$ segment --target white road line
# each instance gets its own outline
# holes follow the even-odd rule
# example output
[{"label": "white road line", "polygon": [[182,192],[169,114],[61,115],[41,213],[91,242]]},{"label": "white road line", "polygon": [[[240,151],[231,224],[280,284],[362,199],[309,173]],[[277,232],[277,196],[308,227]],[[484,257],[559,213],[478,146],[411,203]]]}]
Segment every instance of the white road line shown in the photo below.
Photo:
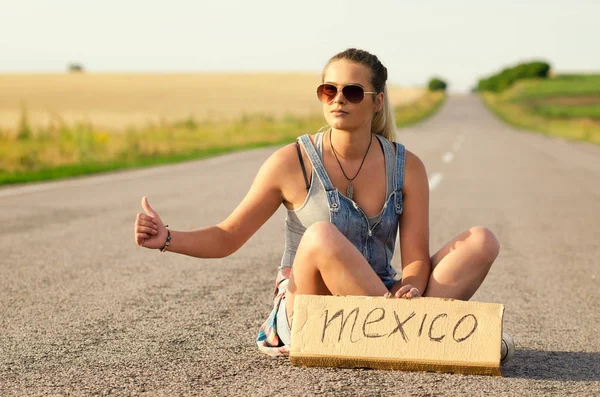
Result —
[{"label": "white road line", "polygon": [[465,136],[466,135],[462,134],[460,135],[459,135],[453,145],[452,150],[454,153],[458,152],[465,138]]},{"label": "white road line", "polygon": [[436,189],[439,185],[443,177],[444,176],[440,173],[434,173],[430,175],[429,180],[429,190],[432,191]]},{"label": "white road line", "polygon": [[444,163],[448,163],[452,162],[454,158],[454,154],[451,152],[447,152],[443,155],[442,160]]}]

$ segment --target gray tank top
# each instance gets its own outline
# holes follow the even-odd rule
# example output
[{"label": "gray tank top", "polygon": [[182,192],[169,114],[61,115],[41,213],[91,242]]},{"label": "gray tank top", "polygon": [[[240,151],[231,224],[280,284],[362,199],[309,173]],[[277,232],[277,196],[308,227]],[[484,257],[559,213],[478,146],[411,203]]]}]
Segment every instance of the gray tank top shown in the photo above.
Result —
[{"label": "gray tank top", "polygon": [[[319,221],[330,221],[330,209],[326,190],[316,170],[317,167],[322,167],[321,163],[317,166],[309,156],[313,168],[310,180],[310,187],[306,198],[303,204],[298,208],[294,210],[287,210],[287,214],[285,222],[285,247],[280,268],[292,267],[296,252],[302,237],[306,229],[311,225]],[[379,141],[384,153],[386,172],[386,199],[394,192],[394,174],[396,163],[396,155],[393,147],[391,143],[380,135],[375,134]],[[322,164],[323,156],[323,139],[324,133],[320,132],[315,135],[314,147]],[[372,227],[380,221],[386,206],[374,217],[368,217],[369,225]],[[300,141],[303,146],[311,143],[306,139]]]}]

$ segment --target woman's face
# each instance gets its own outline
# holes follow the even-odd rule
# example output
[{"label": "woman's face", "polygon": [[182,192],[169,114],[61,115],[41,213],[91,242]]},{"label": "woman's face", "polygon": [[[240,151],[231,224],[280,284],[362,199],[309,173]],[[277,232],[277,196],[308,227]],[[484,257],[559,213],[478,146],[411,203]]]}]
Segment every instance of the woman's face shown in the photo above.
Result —
[{"label": "woman's face", "polygon": [[350,103],[343,95],[341,91],[343,86],[350,84],[361,86],[365,92],[373,92],[374,89],[371,83],[370,74],[370,70],[364,66],[344,60],[338,60],[331,63],[326,70],[323,83],[335,85],[338,89],[337,95],[332,101],[323,104],[323,112],[328,124],[335,129],[350,131],[363,128],[370,130],[371,126],[371,122],[375,112],[379,110],[383,101],[383,93],[375,95],[365,93],[363,101],[359,103]]}]

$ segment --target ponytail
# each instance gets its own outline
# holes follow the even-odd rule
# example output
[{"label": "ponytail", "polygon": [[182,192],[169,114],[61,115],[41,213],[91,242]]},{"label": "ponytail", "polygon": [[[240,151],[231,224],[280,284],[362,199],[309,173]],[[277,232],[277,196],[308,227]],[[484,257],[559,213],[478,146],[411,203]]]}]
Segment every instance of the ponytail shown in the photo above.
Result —
[{"label": "ponytail", "polygon": [[387,90],[387,86],[385,86],[383,91],[384,95],[383,101],[383,105],[380,111],[375,114],[372,121],[371,128],[372,132],[382,136],[390,141],[395,141],[396,129],[394,111]]}]

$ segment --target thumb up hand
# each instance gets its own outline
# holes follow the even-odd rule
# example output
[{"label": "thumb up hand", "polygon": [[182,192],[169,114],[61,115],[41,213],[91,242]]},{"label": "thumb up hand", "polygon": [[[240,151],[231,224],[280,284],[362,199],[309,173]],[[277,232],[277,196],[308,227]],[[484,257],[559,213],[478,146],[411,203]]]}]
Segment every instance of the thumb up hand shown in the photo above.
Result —
[{"label": "thumb up hand", "polygon": [[134,236],[137,245],[148,248],[156,249],[164,246],[167,236],[167,230],[158,214],[150,205],[146,196],[143,196],[141,203],[142,207],[145,213],[138,213],[134,227]]}]

